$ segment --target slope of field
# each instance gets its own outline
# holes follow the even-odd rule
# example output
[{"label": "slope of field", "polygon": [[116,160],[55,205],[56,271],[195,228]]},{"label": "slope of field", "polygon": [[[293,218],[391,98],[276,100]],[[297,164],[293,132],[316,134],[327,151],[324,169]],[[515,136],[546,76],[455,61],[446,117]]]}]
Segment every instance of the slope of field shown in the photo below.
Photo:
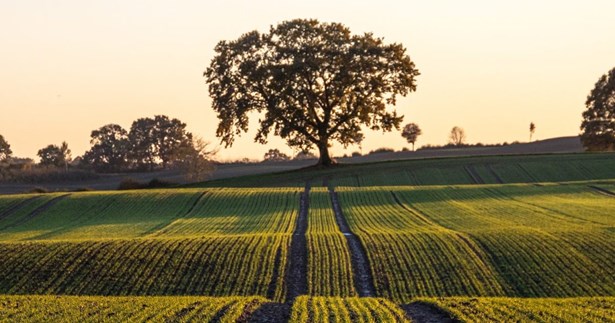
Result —
[{"label": "slope of field", "polygon": [[615,199],[596,193],[584,184],[539,186],[529,185],[509,185],[434,187],[418,187],[340,188],[339,193],[350,226],[363,242],[373,265],[375,283],[382,296],[406,303],[413,296],[499,295],[533,297],[609,296],[615,294],[615,261],[611,255],[615,254],[615,233],[612,229],[615,225]]},{"label": "slope of field", "polygon": [[[0,277],[0,293],[16,294],[123,295],[259,295],[278,300],[283,299],[285,292],[284,278],[288,248],[298,209],[298,191],[291,189],[212,189],[205,191],[192,189],[97,193],[74,193],[43,210],[35,207],[44,201],[43,197],[24,201],[22,196],[0,196],[4,211],[19,202],[22,208],[14,209],[0,221],[0,225],[6,223],[0,234]],[[58,196],[50,195],[48,200]]]},{"label": "slope of field", "polygon": [[330,169],[307,168],[295,171],[210,181],[192,186],[219,187],[267,187],[291,186],[302,187],[306,180],[319,183],[325,180],[334,186],[381,186],[483,184],[521,183],[536,182],[558,182],[615,179],[615,153],[610,153],[580,154],[526,155],[494,156],[475,156],[459,158],[414,159],[356,164],[341,164]]}]

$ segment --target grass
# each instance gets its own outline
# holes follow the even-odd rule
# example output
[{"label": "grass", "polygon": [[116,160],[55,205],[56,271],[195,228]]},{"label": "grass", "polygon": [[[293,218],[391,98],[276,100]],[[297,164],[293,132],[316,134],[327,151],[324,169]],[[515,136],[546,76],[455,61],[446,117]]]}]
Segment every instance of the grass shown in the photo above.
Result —
[{"label": "grass", "polygon": [[291,322],[409,322],[399,307],[384,299],[372,298],[351,298],[329,297],[304,297],[297,298],[293,306],[291,318]]}]

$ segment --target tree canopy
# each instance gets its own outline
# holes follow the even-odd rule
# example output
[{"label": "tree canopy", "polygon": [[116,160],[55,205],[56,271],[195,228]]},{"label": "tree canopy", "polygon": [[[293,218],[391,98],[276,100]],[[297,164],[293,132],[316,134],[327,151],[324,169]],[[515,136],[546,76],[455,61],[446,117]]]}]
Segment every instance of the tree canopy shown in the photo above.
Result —
[{"label": "tree canopy", "polygon": [[10,145],[0,133],[0,161],[7,159],[11,156],[12,152]]},{"label": "tree canopy", "polygon": [[407,142],[412,144],[413,149],[414,151],[414,146],[417,139],[422,133],[422,132],[419,126],[415,123],[409,123],[404,126],[404,127],[401,134],[407,141]]},{"label": "tree canopy", "polygon": [[586,110],[582,113],[583,119],[581,126],[582,133],[581,137],[584,147],[589,150],[611,150],[615,149],[615,68],[614,68],[600,78],[588,96],[586,102]]},{"label": "tree canopy", "polygon": [[464,129],[456,126],[451,129],[451,131],[449,137],[449,142],[454,145],[459,146],[465,143],[466,137]]},{"label": "tree canopy", "polygon": [[71,158],[71,152],[66,142],[63,142],[61,146],[53,145],[49,145],[39,150],[37,154],[40,158],[40,164],[46,166],[54,166],[59,167],[63,166],[66,167]]},{"label": "tree canopy", "polygon": [[236,136],[248,131],[249,113],[256,111],[262,113],[255,141],[266,144],[268,135],[272,133],[285,139],[289,146],[305,151],[316,146],[320,152],[319,164],[329,166],[332,162],[328,150],[333,140],[345,146],[354,143],[363,126],[376,130],[390,131],[394,128],[398,129],[403,117],[388,109],[386,105],[395,105],[397,97],[416,90],[415,78],[419,73],[402,44],[385,44],[382,38],[375,37],[370,33],[353,36],[348,28],[338,23],[321,23],[316,20],[297,19],[272,26],[268,33],[250,32],[233,41],[222,41],[215,47],[216,55],[204,73],[219,121],[217,135],[227,147],[232,145]]}]

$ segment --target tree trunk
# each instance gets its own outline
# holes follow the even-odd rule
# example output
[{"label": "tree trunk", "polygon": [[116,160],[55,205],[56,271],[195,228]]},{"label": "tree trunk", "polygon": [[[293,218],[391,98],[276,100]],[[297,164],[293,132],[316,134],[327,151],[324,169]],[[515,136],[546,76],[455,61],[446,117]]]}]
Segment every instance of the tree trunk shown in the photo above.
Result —
[{"label": "tree trunk", "polygon": [[318,165],[323,166],[330,166],[334,164],[329,154],[328,147],[328,145],[325,141],[324,143],[320,143],[318,146],[319,150],[319,156]]}]

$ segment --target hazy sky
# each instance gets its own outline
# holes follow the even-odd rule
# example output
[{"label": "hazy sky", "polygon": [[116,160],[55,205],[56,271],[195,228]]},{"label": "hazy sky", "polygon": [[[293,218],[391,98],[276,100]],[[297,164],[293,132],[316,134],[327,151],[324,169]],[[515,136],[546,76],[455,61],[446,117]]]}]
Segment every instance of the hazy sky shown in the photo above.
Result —
[{"label": "hazy sky", "polygon": [[[396,109],[405,116],[404,122],[417,122],[424,131],[417,144],[445,144],[452,126],[465,127],[469,142],[490,143],[528,139],[529,122],[537,123],[537,139],[578,134],[585,98],[599,77],[615,66],[615,0],[543,0],[501,1],[486,0],[414,1],[187,1],[165,1],[1,0],[0,8],[0,133],[8,140],[16,156],[33,157],[41,147],[66,140],[76,156],[89,149],[89,135],[92,130],[109,123],[117,123],[128,129],[135,118],[164,114],[186,121],[190,131],[216,144],[215,131],[217,122],[202,74],[213,56],[217,41],[235,39],[243,33],[256,29],[266,31],[271,24],[295,18],[316,18],[322,21],[344,23],[355,33],[372,32],[390,42],[402,42],[422,75],[417,79],[418,91],[399,101]],[[276,147],[291,153],[281,140],[273,139],[265,146],[253,143],[253,133],[247,133],[231,149],[221,149],[219,156],[224,159],[244,157],[261,158],[267,149]],[[363,151],[383,147],[402,148],[405,144],[398,131],[387,134],[368,132]],[[336,146],[333,153],[342,154],[343,150]]]}]

